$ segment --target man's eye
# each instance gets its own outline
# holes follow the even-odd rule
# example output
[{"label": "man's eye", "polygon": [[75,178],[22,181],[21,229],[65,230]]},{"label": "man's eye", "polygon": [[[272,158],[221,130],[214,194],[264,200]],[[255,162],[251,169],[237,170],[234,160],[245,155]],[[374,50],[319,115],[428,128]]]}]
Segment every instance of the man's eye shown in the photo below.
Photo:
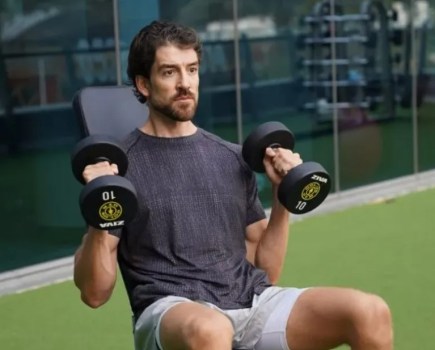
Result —
[{"label": "man's eye", "polygon": [[173,70],[165,70],[164,72],[163,70],[163,75],[166,76],[171,76],[173,74]]},{"label": "man's eye", "polygon": [[198,68],[196,67],[191,67],[190,70],[191,73],[196,73],[198,70]]}]

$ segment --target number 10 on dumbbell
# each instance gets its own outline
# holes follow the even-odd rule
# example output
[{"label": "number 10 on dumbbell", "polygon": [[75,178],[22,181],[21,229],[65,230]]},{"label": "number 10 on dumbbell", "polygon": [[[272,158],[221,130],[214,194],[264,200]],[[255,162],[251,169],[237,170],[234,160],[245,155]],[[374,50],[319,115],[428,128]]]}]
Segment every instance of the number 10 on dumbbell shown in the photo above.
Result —
[{"label": "number 10 on dumbbell", "polygon": [[114,138],[103,135],[91,135],[80,141],[74,149],[71,156],[73,173],[78,181],[85,184],[82,174],[86,166],[92,164],[103,161],[107,161],[118,165],[118,175],[106,175],[98,177],[86,184],[80,193],[79,202],[82,215],[87,223],[96,228],[107,230],[115,229],[123,226],[134,218],[137,208],[137,195],[134,186],[126,179],[122,177],[126,172],[128,165],[127,157],[121,146],[117,142]]},{"label": "number 10 on dumbbell", "polygon": [[[278,188],[278,198],[283,205],[291,212],[297,214],[304,214],[314,209],[322,203],[329,193],[331,185],[330,176],[320,164],[315,162],[304,162],[290,170],[283,178]],[[242,151],[242,155],[247,164],[256,172],[263,173],[265,172],[263,161],[266,148],[270,147],[275,148],[279,147],[293,150],[294,146],[294,137],[291,131],[283,124],[279,122],[267,122],[257,127],[246,139],[243,144]]]}]

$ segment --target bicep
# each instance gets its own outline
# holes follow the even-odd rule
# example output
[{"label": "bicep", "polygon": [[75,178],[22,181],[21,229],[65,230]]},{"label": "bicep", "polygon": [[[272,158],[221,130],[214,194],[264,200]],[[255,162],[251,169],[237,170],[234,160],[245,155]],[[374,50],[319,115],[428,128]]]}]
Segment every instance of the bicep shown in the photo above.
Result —
[{"label": "bicep", "polygon": [[258,221],[247,226],[246,231],[245,240],[247,253],[246,256],[247,260],[253,265],[255,266],[255,258],[258,245],[260,241],[267,226],[267,219],[263,219]]}]

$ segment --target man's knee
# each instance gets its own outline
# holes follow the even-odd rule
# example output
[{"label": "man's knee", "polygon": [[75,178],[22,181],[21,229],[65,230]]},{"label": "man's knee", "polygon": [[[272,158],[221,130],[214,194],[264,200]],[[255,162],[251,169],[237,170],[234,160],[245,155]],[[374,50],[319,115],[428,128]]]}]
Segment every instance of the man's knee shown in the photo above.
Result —
[{"label": "man's knee", "polygon": [[393,338],[392,319],[391,311],[386,301],[377,295],[369,294],[364,294],[360,299],[357,304],[354,311],[354,328],[353,336],[358,339],[358,342],[363,341],[368,343],[379,344],[390,344]]},{"label": "man's knee", "polygon": [[192,316],[185,324],[183,328],[183,338],[185,339],[189,349],[200,349],[213,348],[218,344],[231,344],[234,332],[231,322],[225,318],[207,318],[199,317],[193,318]]},{"label": "man's knee", "polygon": [[221,349],[230,349],[234,332],[231,321],[227,317],[221,313],[208,307],[195,303],[188,302],[178,304],[166,312],[161,321],[160,326],[160,339],[163,349],[208,349],[212,350]]}]

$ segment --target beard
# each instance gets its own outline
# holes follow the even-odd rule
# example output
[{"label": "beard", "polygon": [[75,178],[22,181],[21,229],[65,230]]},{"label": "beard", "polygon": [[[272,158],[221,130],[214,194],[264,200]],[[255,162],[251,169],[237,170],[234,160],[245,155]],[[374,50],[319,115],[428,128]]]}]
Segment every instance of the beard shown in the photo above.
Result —
[{"label": "beard", "polygon": [[[195,100],[194,95],[189,92],[180,93],[175,96],[171,98],[169,103],[162,102],[157,100],[151,95],[148,98],[147,103],[149,107],[164,116],[171,120],[179,122],[184,122],[192,120],[196,112],[198,102]],[[189,96],[192,100],[177,100],[178,97]]]}]

